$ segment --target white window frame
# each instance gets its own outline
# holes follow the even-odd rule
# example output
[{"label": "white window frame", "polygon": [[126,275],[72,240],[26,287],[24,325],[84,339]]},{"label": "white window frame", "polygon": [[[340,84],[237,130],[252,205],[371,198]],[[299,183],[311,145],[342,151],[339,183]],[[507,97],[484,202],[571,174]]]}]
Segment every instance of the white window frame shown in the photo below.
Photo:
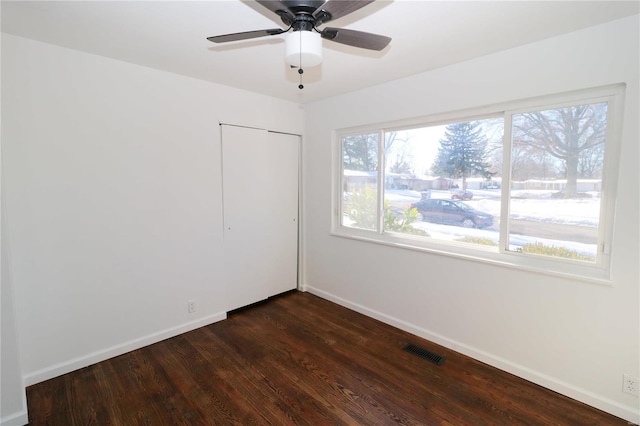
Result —
[{"label": "white window frame", "polygon": [[[482,262],[557,276],[562,276],[611,286],[611,258],[613,254],[613,239],[615,204],[622,129],[622,111],[624,103],[625,84],[617,84],[608,86],[503,103],[484,107],[380,124],[348,128],[334,131],[332,178],[333,195],[332,200],[332,218],[331,235],[402,248]],[[513,115],[531,111],[538,111],[597,102],[608,102],[605,155],[603,169],[598,236],[598,250],[595,262],[583,262],[546,256],[529,255],[508,250],[509,196],[511,185],[511,124]],[[406,234],[384,231],[382,220],[384,197],[384,154],[385,134],[390,131],[432,126],[504,116],[502,190],[501,201],[500,242],[498,248],[494,247],[445,241]],[[342,226],[342,191],[343,167],[342,138],[365,133],[378,133],[378,171],[377,175],[378,219],[376,230],[366,230]]]}]

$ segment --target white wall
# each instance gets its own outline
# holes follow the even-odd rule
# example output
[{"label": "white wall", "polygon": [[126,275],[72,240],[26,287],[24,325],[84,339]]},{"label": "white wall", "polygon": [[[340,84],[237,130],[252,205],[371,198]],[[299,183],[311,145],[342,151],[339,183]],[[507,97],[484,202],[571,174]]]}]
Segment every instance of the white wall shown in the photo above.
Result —
[{"label": "white wall", "polygon": [[[307,119],[305,132],[304,183],[305,286],[308,290],[509,371],[624,418],[638,422],[638,398],[622,393],[622,373],[639,374],[639,180],[638,119],[639,115],[638,16],[595,27],[311,104],[306,106]],[[525,98],[611,84],[626,81],[627,86],[613,254],[613,285],[609,287],[458,259],[330,236],[332,130],[447,112]]]},{"label": "white wall", "polygon": [[2,223],[2,261],[0,302],[1,300],[0,313],[1,336],[0,349],[0,425],[4,426],[21,425],[28,423],[27,416],[26,396],[22,378],[16,333],[10,265],[7,261],[9,259],[8,248],[5,240],[6,234],[6,225]]},{"label": "white wall", "polygon": [[[297,104],[4,34],[2,41],[2,126],[5,192],[18,337],[24,381],[28,385],[226,317],[225,272],[222,257],[221,159],[219,122],[242,124],[295,133],[303,131],[303,109]],[[186,306],[189,299],[196,299],[197,313],[188,315]]]},{"label": "white wall", "polygon": [[[22,379],[16,332],[12,284],[11,279],[10,258],[6,236],[7,232],[4,197],[4,189],[0,189],[0,195],[0,247],[0,352],[0,425],[6,426],[21,425],[28,423],[25,391]],[[4,179],[2,179],[2,169],[0,164],[0,188],[4,187]],[[2,103],[0,98],[0,116]],[[2,85],[0,80],[0,94]]]}]

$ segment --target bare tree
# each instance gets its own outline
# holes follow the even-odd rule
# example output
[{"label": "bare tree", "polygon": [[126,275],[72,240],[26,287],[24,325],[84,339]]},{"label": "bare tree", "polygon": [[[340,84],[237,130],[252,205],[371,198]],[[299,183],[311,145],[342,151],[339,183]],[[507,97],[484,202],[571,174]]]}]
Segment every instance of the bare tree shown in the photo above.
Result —
[{"label": "bare tree", "polygon": [[[579,105],[556,109],[518,114],[514,115],[513,122],[514,133],[513,137],[515,149],[520,145],[525,145],[543,151],[553,157],[562,161],[566,174],[567,183],[565,193],[567,197],[575,197],[577,193],[577,180],[581,171],[586,170],[580,168],[580,161],[583,157],[583,166],[586,165],[584,158],[590,153],[596,152],[594,148],[604,144],[605,138],[607,107],[606,103]],[[591,175],[596,171],[592,170]],[[588,157],[593,159],[597,157]]]},{"label": "bare tree", "polygon": [[413,166],[413,158],[412,147],[410,143],[410,138],[407,138],[405,133],[400,134],[394,131],[392,132],[386,133],[385,148],[385,159],[387,166],[387,170],[392,173],[398,173],[400,174],[411,173]]},{"label": "bare tree", "polygon": [[604,144],[600,144],[590,149],[585,150],[580,154],[578,169],[579,176],[587,178],[598,178],[602,177],[602,167],[604,159]]}]

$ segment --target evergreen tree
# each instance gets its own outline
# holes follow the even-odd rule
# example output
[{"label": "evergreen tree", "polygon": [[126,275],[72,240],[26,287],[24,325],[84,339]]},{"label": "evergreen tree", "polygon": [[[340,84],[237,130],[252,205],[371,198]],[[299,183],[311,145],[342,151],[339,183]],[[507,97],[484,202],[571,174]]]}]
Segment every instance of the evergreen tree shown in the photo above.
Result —
[{"label": "evergreen tree", "polygon": [[343,168],[346,170],[373,171],[377,170],[378,160],[378,133],[366,134],[345,137],[342,142],[343,160]]},{"label": "evergreen tree", "polygon": [[445,135],[440,141],[440,146],[432,168],[433,174],[458,179],[462,178],[463,189],[467,188],[466,178],[475,176],[489,177],[493,174],[489,171],[490,165],[485,161],[487,141],[482,131],[481,123],[476,121],[450,124],[446,128]]}]

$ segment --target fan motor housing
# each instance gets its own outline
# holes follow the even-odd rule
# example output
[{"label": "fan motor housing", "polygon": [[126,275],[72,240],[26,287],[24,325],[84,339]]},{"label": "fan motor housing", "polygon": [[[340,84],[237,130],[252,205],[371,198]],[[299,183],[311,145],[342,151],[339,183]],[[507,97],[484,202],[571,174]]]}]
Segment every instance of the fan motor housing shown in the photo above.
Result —
[{"label": "fan motor housing", "polygon": [[312,14],[325,3],[325,0],[284,0],[280,2],[287,7],[292,13],[296,14],[301,12],[303,13]]},{"label": "fan motor housing", "polygon": [[331,19],[331,14],[323,10],[317,10],[326,2],[323,0],[309,0],[287,1],[285,0],[281,2],[287,9],[281,9],[276,11],[285,25],[292,27],[294,31],[304,30],[309,31],[313,29],[318,25]]},{"label": "fan motor housing", "polygon": [[314,29],[316,24],[316,19],[311,15],[301,13],[297,14],[292,22],[288,23],[287,22],[290,18],[290,17],[283,15],[281,17],[284,23],[292,27],[293,31],[310,31]]}]

